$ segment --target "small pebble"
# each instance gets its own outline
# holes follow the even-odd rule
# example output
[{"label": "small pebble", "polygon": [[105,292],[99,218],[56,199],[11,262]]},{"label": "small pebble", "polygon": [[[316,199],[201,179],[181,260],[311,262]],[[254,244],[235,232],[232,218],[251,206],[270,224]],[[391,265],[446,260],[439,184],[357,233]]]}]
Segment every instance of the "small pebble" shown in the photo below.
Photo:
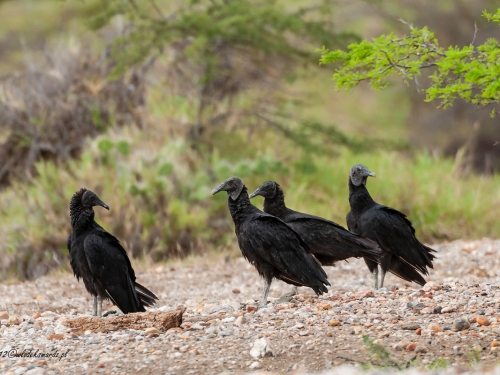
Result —
[{"label": "small pebble", "polygon": [[490,321],[489,320],[486,316],[482,315],[481,315],[477,317],[476,320],[477,323],[483,326],[488,326],[490,325]]},{"label": "small pebble", "polygon": [[417,346],[417,343],[410,343],[410,344],[406,346],[406,351],[414,351]]},{"label": "small pebble", "polygon": [[452,330],[456,332],[461,331],[463,331],[470,328],[470,323],[466,320],[462,318],[458,318],[460,319],[456,319],[453,324]]},{"label": "small pebble", "polygon": [[442,332],[443,330],[439,325],[435,323],[431,323],[430,325],[429,323],[428,329],[432,331],[438,332]]},{"label": "small pebble", "polygon": [[410,330],[414,331],[420,328],[420,324],[411,322],[409,323],[404,323],[401,327],[402,330]]}]

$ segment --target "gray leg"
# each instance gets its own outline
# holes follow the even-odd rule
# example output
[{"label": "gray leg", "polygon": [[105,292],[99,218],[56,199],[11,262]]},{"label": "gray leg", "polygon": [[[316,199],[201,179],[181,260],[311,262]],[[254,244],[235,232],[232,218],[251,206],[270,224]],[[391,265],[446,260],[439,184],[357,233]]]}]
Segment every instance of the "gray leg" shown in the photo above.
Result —
[{"label": "gray leg", "polygon": [[374,282],[374,286],[375,290],[378,290],[379,286],[378,285],[378,265],[373,271]]},{"label": "gray leg", "polygon": [[385,275],[386,275],[386,271],[383,269],[381,269],[380,287],[381,288],[383,287]]},{"label": "gray leg", "polygon": [[102,303],[103,301],[101,297],[98,297],[98,302],[97,315],[100,317],[102,317]]},{"label": "gray leg", "polygon": [[93,303],[93,311],[92,315],[95,316],[97,316],[97,304],[98,306],[97,300],[97,296],[94,296]]},{"label": "gray leg", "polygon": [[270,289],[271,283],[266,280],[264,280],[264,286],[262,298],[259,304],[259,307],[263,307],[267,305],[267,300]]}]

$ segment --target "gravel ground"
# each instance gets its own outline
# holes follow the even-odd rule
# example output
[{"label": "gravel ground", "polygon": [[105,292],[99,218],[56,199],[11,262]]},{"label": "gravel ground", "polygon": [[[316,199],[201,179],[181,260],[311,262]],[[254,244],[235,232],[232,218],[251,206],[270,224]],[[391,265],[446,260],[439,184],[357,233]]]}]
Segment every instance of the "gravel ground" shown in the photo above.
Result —
[{"label": "gravel ground", "polygon": [[[91,313],[91,301],[82,284],[68,274],[41,278],[35,281],[11,285],[0,285],[0,374],[114,373],[169,374],[243,374],[247,373],[298,374],[306,373],[357,374],[368,366],[374,374],[408,368],[404,374],[414,374],[432,367],[432,373],[488,373],[500,375],[500,366],[494,367],[500,360],[500,241],[484,240],[478,241],[459,241],[435,246],[439,257],[425,287],[408,284],[391,275],[386,278],[386,288],[372,292],[372,278],[362,260],[356,260],[326,269],[332,286],[328,294],[317,298],[309,288],[299,288],[299,294],[289,301],[276,303],[276,299],[291,287],[281,282],[273,283],[269,305],[262,309],[255,308],[263,284],[256,271],[243,258],[220,260],[198,259],[187,264],[163,265],[138,274],[138,281],[152,289],[159,297],[158,310],[170,310],[181,304],[186,307],[183,326],[158,335],[154,330],[124,330],[106,334],[87,331],[78,337],[63,324],[69,319]],[[56,358],[12,357],[4,353],[28,353],[50,353]],[[105,303],[104,310],[113,309],[112,305]]]}]

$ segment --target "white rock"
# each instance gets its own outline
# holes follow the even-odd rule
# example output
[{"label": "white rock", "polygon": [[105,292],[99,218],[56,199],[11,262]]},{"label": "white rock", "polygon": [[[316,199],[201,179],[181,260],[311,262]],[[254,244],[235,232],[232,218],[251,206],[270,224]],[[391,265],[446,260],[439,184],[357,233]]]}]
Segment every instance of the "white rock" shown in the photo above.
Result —
[{"label": "white rock", "polygon": [[259,362],[252,362],[249,367],[251,369],[260,369],[262,366],[263,365]]},{"label": "white rock", "polygon": [[270,341],[266,338],[262,338],[255,340],[255,341],[250,351],[250,355],[254,358],[257,358],[269,356],[274,356],[274,353],[271,346]]}]

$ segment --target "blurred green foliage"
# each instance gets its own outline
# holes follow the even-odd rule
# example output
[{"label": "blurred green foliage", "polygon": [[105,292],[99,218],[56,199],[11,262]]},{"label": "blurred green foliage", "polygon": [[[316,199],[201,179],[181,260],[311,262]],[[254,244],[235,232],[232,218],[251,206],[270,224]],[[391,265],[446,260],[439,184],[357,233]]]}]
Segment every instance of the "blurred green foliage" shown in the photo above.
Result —
[{"label": "blurred green foliage", "polygon": [[[212,152],[215,128],[222,128],[237,121],[239,127],[264,127],[282,134],[308,151],[331,151],[331,144],[359,147],[361,143],[356,144],[342,133],[334,124],[304,121],[292,110],[290,97],[283,93],[284,86],[296,81],[302,68],[317,69],[317,56],[314,46],[319,42],[341,47],[358,40],[358,36],[350,32],[335,31],[332,15],[336,7],[333,0],[317,0],[291,10],[278,0],[191,0],[178,4],[150,1],[131,1],[113,0],[101,2],[92,15],[85,20],[92,30],[103,30],[119,18],[125,31],[112,41],[111,57],[116,63],[109,79],[125,74],[130,68],[159,57],[167,67],[166,91],[176,96],[180,105],[190,105],[192,114],[188,127],[188,139],[194,143],[200,152]],[[302,133],[316,130],[323,132],[324,137],[317,137],[314,143],[308,142]]]},{"label": "blurred green foliage", "polygon": [[328,17],[335,7],[332,1],[327,0],[317,1],[292,12],[275,0],[189,0],[166,12],[164,6],[159,5],[154,1],[143,1],[103,0],[93,16],[89,17],[86,22],[91,29],[98,30],[109,24],[114,17],[121,16],[128,22],[128,32],[114,41],[114,57],[117,63],[113,74],[123,74],[125,69],[144,61],[153,54],[163,54],[166,47],[185,42],[188,46],[183,51],[187,63],[201,64],[205,67],[200,84],[206,84],[227,73],[220,69],[219,64],[223,58],[224,49],[228,46],[240,52],[247,58],[257,58],[261,54],[270,58],[275,54],[303,62],[314,63],[314,51],[303,42],[318,42],[339,45],[356,40],[357,36],[351,33],[335,33]]},{"label": "blurred green foliage", "polygon": [[[450,107],[457,98],[461,98],[468,102],[482,106],[494,105],[492,116],[497,112],[500,99],[500,66],[498,62],[500,54],[500,45],[497,39],[491,38],[479,46],[470,45],[462,47],[452,46],[445,48],[441,47],[435,35],[427,27],[417,28],[409,25],[411,31],[409,35],[398,36],[393,33],[375,38],[370,42],[366,41],[349,45],[348,50],[329,50],[323,46],[320,64],[337,63],[333,77],[337,89],[342,88],[350,89],[367,80],[375,90],[385,88],[388,84],[388,77],[395,74],[403,77],[406,83],[416,80],[423,69],[433,68],[430,75],[431,85],[422,89],[426,94],[426,101],[440,100],[442,108]],[[500,23],[500,8],[495,14],[484,11],[483,15],[490,21]]]}]

